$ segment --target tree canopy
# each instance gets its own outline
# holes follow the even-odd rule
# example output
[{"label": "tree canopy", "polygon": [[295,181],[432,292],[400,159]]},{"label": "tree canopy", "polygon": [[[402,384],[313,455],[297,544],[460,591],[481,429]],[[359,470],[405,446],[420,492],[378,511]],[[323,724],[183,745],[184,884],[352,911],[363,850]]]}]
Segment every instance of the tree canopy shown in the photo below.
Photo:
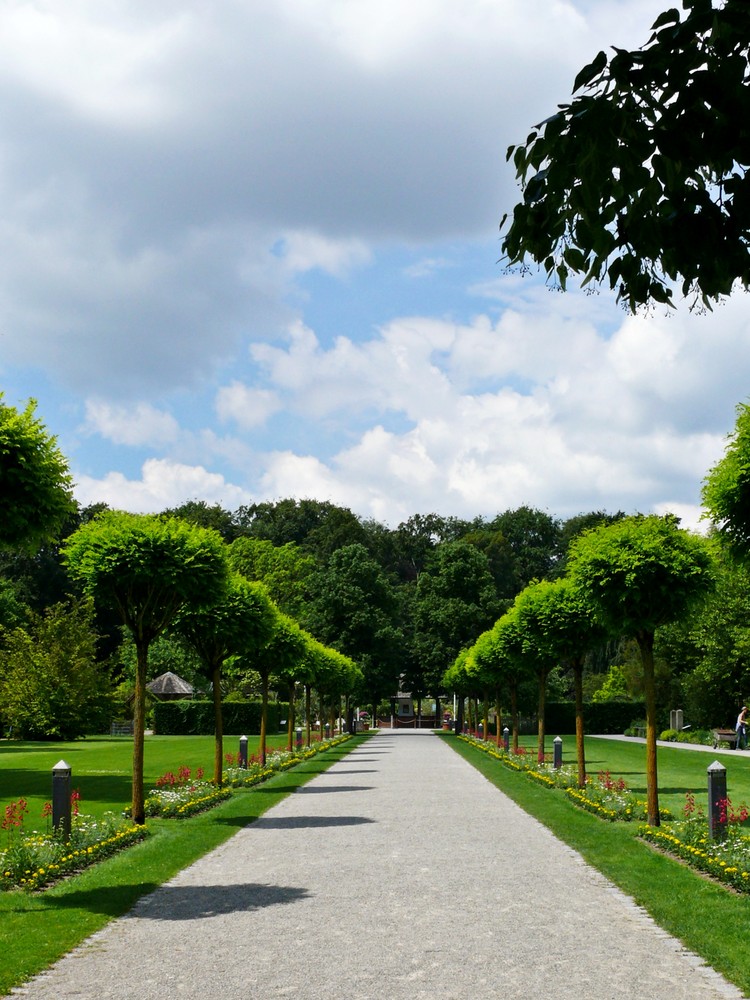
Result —
[{"label": "tree canopy", "polygon": [[596,528],[577,537],[571,545],[569,572],[575,586],[591,607],[595,618],[609,631],[634,637],[638,641],[643,669],[646,712],[648,821],[650,825],[659,825],[656,749],[656,709],[654,679],[654,633],[658,627],[679,618],[694,600],[706,594],[713,585],[711,560],[706,541],[681,529],[673,514],[662,517],[636,515]]},{"label": "tree canopy", "polygon": [[612,56],[602,51],[576,76],[573,99],[532,129],[525,142],[508,148],[524,193],[501,243],[507,264],[525,266],[528,257],[543,267],[549,280],[564,290],[570,274],[579,276],[582,284],[607,282],[630,311],[651,303],[673,303],[673,284],[680,283],[682,294],[707,306],[730,293],[735,282],[750,286],[750,180],[746,174],[750,161],[750,5],[744,0],[682,0],[684,14],[672,7],[657,18],[646,45],[633,51],[615,48]]},{"label": "tree canopy", "polygon": [[184,520],[116,511],[105,511],[84,525],[66,540],[63,552],[71,574],[96,601],[115,609],[133,637],[137,652],[134,725],[132,819],[139,824],[144,821],[143,766],[145,710],[145,690],[149,644],[172,624],[178,614],[187,607],[200,607],[216,602],[224,592],[227,578],[226,545],[216,531],[195,526]]},{"label": "tree canopy", "polygon": [[0,392],[0,495],[2,499],[2,516],[0,520],[0,545],[35,549],[43,542],[53,539],[65,520],[77,511],[72,494],[72,481],[66,460],[57,446],[56,439],[48,434],[40,420],[35,415],[35,401],[31,400],[23,411],[19,411],[3,403],[3,394]]},{"label": "tree canopy", "polygon": [[750,407],[746,404],[739,404],[737,408],[737,420],[723,457],[709,472],[704,482],[702,497],[706,513],[715,524],[719,535],[734,557],[745,562],[750,562]]}]

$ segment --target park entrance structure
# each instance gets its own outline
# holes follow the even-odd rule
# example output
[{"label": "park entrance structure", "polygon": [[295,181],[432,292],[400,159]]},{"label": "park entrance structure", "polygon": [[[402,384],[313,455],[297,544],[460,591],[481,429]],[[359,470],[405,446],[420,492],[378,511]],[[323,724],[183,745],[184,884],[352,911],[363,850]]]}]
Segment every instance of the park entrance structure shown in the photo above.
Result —
[{"label": "park entrance structure", "polygon": [[[391,717],[390,724],[391,728],[432,729],[442,727],[442,720],[438,723],[434,710],[425,714],[421,709],[421,701],[415,706],[415,700],[410,693],[400,692],[391,699]],[[379,726],[387,725],[386,720],[379,720]]]}]

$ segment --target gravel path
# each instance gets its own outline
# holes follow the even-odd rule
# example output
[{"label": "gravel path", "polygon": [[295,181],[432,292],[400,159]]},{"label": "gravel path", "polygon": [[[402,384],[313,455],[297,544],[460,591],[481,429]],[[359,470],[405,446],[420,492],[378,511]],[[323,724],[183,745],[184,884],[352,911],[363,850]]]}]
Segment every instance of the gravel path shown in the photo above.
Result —
[{"label": "gravel path", "polygon": [[498,996],[566,1000],[725,1000],[743,995],[662,931],[627,898],[432,734],[401,731],[376,736],[151,895],[15,994],[33,1000],[163,1000],[174,997],[213,1000],[269,1000],[276,997],[412,1000]]}]

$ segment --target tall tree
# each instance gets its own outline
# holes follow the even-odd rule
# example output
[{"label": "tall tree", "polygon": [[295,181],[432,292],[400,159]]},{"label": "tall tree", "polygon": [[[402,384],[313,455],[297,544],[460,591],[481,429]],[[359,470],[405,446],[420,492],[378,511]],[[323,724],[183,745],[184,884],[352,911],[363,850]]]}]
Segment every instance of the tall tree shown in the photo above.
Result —
[{"label": "tall tree", "polygon": [[351,544],[365,544],[368,537],[360,521],[352,511],[327,501],[288,498],[275,502],[264,502],[240,508],[237,512],[237,521],[242,530],[254,537],[268,540],[279,546],[289,542],[297,543],[308,553],[323,561],[327,560],[335,550]]},{"label": "tall tree", "polygon": [[527,256],[542,266],[550,279],[564,289],[570,273],[580,276],[583,284],[606,281],[632,312],[645,303],[672,303],[674,282],[681,282],[682,293],[707,306],[730,293],[735,280],[750,286],[750,202],[747,173],[750,162],[750,7],[745,0],[681,0],[685,16],[673,7],[657,18],[646,46],[633,52],[616,48],[610,57],[603,51],[576,76],[573,99],[532,129],[525,143],[508,149],[525,192],[501,244],[509,264],[523,264]]},{"label": "tall tree", "polygon": [[737,405],[737,415],[735,427],[728,440],[724,455],[710,471],[704,481],[702,497],[707,515],[715,524],[719,537],[735,558],[750,566],[750,407],[745,403]]},{"label": "tall tree", "polygon": [[306,638],[302,630],[296,622],[273,606],[270,634],[264,643],[243,659],[247,666],[257,671],[261,679],[261,698],[262,702],[259,753],[262,764],[266,763],[268,705],[271,674],[275,672],[287,674],[294,670],[295,666],[302,663],[306,647]]},{"label": "tall tree", "polygon": [[224,509],[217,503],[211,505],[202,500],[189,500],[177,507],[164,509],[162,516],[180,518],[198,526],[215,530],[230,544],[240,533],[241,529],[232,513]]},{"label": "tall tree", "polygon": [[656,705],[654,679],[654,634],[657,628],[680,617],[693,602],[712,588],[711,558],[704,540],[678,527],[678,519],[671,515],[663,517],[637,515],[594,529],[576,538],[571,546],[569,573],[575,586],[590,605],[594,615],[607,630],[635,637],[639,647],[643,671],[647,729],[646,738],[647,803],[648,823],[654,826],[659,825],[656,731]]},{"label": "tall tree", "polygon": [[223,762],[222,670],[226,661],[233,657],[246,656],[258,651],[271,639],[276,621],[277,613],[263,585],[246,580],[237,573],[229,578],[226,591],[220,599],[208,607],[186,607],[175,619],[174,628],[198,654],[203,664],[206,676],[211,682],[215,724],[214,781],[218,786],[222,784]]},{"label": "tall tree", "polygon": [[542,663],[554,664],[559,663],[572,669],[574,677],[576,720],[576,741],[579,787],[583,788],[586,783],[583,710],[583,669],[587,654],[606,638],[607,632],[596,622],[590,605],[575,588],[569,578],[565,577],[550,583],[546,581],[536,585],[531,592],[533,601],[520,602],[519,619],[533,630],[532,644],[542,655]]},{"label": "tall tree", "polygon": [[0,632],[0,649],[2,664],[0,671],[0,702],[4,722],[13,727],[14,735],[33,740],[70,740],[107,731],[112,711],[112,692],[108,673],[95,661],[96,639],[92,601],[87,599],[54,605],[40,615],[32,613],[24,626]]},{"label": "tall tree", "polygon": [[319,570],[311,579],[311,597],[304,624],[313,635],[325,644],[345,654],[358,664],[364,675],[363,694],[376,708],[378,702],[396,691],[403,663],[403,635],[398,617],[399,606],[393,584],[363,545],[356,544],[341,548],[332,555],[326,567]]},{"label": "tall tree", "polygon": [[48,434],[41,422],[35,415],[35,401],[30,401],[22,412],[4,403],[0,392],[0,495],[2,499],[2,516],[0,520],[0,547],[37,548],[42,543],[54,538],[66,519],[74,515],[77,509],[72,494],[72,481],[66,460],[57,446],[56,439]]},{"label": "tall tree", "polygon": [[98,517],[84,525],[66,540],[63,553],[71,574],[96,601],[114,609],[133,637],[137,653],[134,719],[132,813],[133,822],[142,824],[145,820],[143,778],[146,684],[149,647],[152,641],[166,630],[185,607],[202,607],[216,602],[223,595],[227,578],[226,546],[217,532],[192,526],[186,521],[106,510]]},{"label": "tall tree", "polygon": [[275,545],[268,540],[242,536],[233,542],[229,550],[230,564],[247,579],[259,581],[265,585],[271,598],[281,610],[299,620],[303,617],[308,599],[309,578],[318,566],[315,559],[293,542],[288,542],[283,545]]},{"label": "tall tree", "polygon": [[486,556],[474,546],[464,541],[452,541],[438,546],[418,581],[414,605],[414,659],[421,669],[424,689],[439,699],[442,692],[442,680],[445,670],[455,659],[461,649],[470,646],[478,634],[490,627],[497,618],[500,608]]},{"label": "tall tree", "polygon": [[496,516],[488,525],[490,530],[500,532],[511,552],[513,563],[512,593],[500,596],[512,598],[532,581],[549,578],[560,555],[560,522],[546,512],[524,505],[515,509],[510,509]]}]

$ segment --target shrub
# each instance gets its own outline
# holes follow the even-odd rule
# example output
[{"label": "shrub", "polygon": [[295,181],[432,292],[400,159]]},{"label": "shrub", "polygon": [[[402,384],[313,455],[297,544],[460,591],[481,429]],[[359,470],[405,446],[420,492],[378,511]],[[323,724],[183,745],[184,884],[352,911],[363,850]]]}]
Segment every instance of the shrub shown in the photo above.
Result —
[{"label": "shrub", "polygon": [[661,732],[659,739],[663,741],[669,741],[673,742],[677,741],[679,736],[678,732],[674,729],[667,729]]},{"label": "shrub", "polygon": [[[214,710],[212,701],[202,700],[179,700],[170,702],[161,702],[154,705],[154,730],[161,735],[211,735],[214,731]],[[224,730],[226,734],[241,735],[254,735],[260,732],[262,705],[260,701],[246,701],[242,702],[225,702],[222,707]],[[281,720],[288,717],[289,705],[285,702],[273,702],[268,705],[267,727],[269,733],[278,732],[281,727]]]}]

